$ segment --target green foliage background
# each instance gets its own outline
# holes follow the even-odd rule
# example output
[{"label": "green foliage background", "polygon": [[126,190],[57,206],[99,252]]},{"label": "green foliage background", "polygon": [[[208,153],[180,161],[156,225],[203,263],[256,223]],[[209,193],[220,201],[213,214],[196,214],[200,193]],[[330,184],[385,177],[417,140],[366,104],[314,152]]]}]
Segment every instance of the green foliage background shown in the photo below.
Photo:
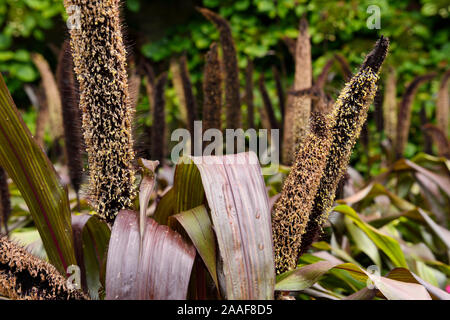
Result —
[{"label": "green foliage background", "polygon": [[[450,51],[448,20],[450,3],[446,0],[402,0],[398,1],[374,0],[355,1],[293,0],[223,0],[157,1],[127,0],[123,7],[124,24],[128,42],[129,51],[141,54],[150,59],[156,64],[158,73],[166,70],[171,57],[187,53],[190,71],[198,98],[201,103],[201,84],[204,56],[211,43],[218,40],[219,34],[215,27],[195,10],[195,6],[204,6],[217,12],[230,22],[238,53],[242,84],[247,58],[254,59],[256,68],[255,81],[261,72],[265,73],[269,93],[276,107],[276,94],[271,68],[274,64],[283,72],[285,89],[292,83],[294,67],[293,60],[282,40],[283,37],[296,38],[299,18],[305,14],[309,22],[312,46],[314,76],[318,75],[329,58],[338,52],[347,58],[353,68],[360,64],[364,55],[382,33],[391,39],[391,53],[386,64],[394,66],[398,74],[398,93],[399,97],[414,76],[436,70],[441,74],[448,66]],[[67,17],[61,0],[0,0],[0,70],[5,76],[7,84],[20,108],[27,111],[25,118],[33,122],[35,116],[23,89],[25,83],[39,83],[39,75],[30,58],[30,52],[42,52],[54,68],[56,61],[55,48],[59,48],[67,33],[64,21]],[[415,134],[420,127],[418,113],[422,105],[425,105],[428,117],[433,121],[436,94],[439,82],[437,78],[430,83],[421,87],[413,108],[411,139],[406,151],[406,156],[412,156],[422,149],[422,135]],[[379,143],[372,144],[368,156],[359,146],[353,156],[354,160],[359,159],[357,169],[369,174],[367,166],[368,158],[381,152]],[[378,5],[381,13],[381,30],[369,30],[366,23],[371,13],[366,10],[371,5]],[[178,102],[173,87],[167,89],[168,119],[169,123],[179,117],[177,110]],[[335,76],[325,89],[334,96],[344,83],[336,64],[333,68]],[[380,135],[372,119],[369,124],[370,133]],[[255,103],[257,107],[262,105],[259,91],[255,89]],[[145,96],[140,102],[139,109],[144,111],[148,102]],[[375,136],[370,141],[380,141],[381,136]],[[376,164],[370,169],[377,172]]]}]

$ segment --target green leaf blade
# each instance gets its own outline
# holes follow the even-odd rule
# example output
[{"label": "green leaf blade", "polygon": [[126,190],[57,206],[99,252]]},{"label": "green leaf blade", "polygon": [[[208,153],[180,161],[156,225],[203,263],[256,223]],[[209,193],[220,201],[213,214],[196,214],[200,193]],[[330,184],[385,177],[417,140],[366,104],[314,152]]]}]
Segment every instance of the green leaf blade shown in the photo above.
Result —
[{"label": "green leaf blade", "polygon": [[345,205],[340,205],[334,208],[334,212],[335,211],[343,214],[352,220],[360,229],[364,231],[369,238],[374,242],[376,246],[382,250],[391,260],[395,266],[407,268],[406,260],[399,244],[396,240],[382,233],[376,229],[361,220],[357,213],[350,207]]},{"label": "green leaf blade", "polygon": [[68,266],[76,263],[71,228],[69,203],[67,195],[60,182],[57,174],[47,157],[35,141],[22,119],[10,95],[2,76],[0,76],[0,122],[0,165],[5,169],[16,184],[26,202],[43,242],[50,261],[61,273],[65,274]]},{"label": "green leaf blade", "polygon": [[216,254],[216,244],[212,227],[212,224],[207,211],[206,207],[203,205],[181,213],[174,216],[174,217],[184,228],[203,260],[215,283],[217,288],[219,287],[217,275]]}]

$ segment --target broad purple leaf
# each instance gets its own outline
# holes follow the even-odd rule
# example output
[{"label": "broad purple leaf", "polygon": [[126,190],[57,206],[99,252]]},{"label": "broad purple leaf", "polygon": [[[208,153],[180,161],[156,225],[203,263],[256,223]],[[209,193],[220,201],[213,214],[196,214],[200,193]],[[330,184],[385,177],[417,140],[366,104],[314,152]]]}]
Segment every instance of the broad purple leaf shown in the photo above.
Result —
[{"label": "broad purple leaf", "polygon": [[224,296],[228,299],[273,299],[275,280],[271,219],[268,197],[258,159],[254,153],[239,153],[239,154],[214,157],[192,158],[200,173],[205,193],[211,212],[211,216],[218,243],[221,264],[218,265],[219,278]]},{"label": "broad purple leaf", "polygon": [[110,239],[111,232],[108,226],[105,222],[101,221],[94,216],[85,214],[78,215],[72,214],[72,228],[73,232],[75,253],[79,268],[80,266],[82,286],[83,290],[89,294],[92,299],[99,299],[99,289],[104,286],[104,264],[106,257],[108,243]]},{"label": "broad purple leaf", "polygon": [[138,213],[128,210],[122,210],[117,217],[112,231],[108,254],[106,277],[106,299],[123,300],[145,300],[149,299],[160,300],[168,299],[173,300],[181,300],[186,298],[188,286],[195,255],[194,247],[186,243],[179,234],[165,226],[160,225],[151,218],[147,218],[141,247],[138,217]]}]

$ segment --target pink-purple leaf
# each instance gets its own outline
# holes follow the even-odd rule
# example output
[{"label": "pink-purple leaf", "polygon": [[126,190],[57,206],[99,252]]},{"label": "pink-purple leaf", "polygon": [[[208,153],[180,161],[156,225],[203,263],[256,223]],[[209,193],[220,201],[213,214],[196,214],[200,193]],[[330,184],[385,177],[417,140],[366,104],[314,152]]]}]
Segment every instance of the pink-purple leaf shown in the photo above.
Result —
[{"label": "pink-purple leaf", "polygon": [[150,299],[159,300],[167,299],[176,300],[186,299],[188,287],[195,255],[194,247],[186,243],[179,234],[165,226],[159,224],[150,218],[146,218],[143,238],[141,243],[139,228],[138,213],[130,210],[122,210],[117,217],[112,231],[108,254],[106,277],[106,299],[121,300],[146,300]]},{"label": "pink-purple leaf", "polygon": [[75,254],[79,268],[80,266],[82,286],[83,290],[89,294],[92,299],[99,299],[99,291],[104,285],[104,265],[106,259],[108,243],[109,243],[111,232],[108,226],[105,222],[101,221],[94,216],[85,214],[78,215],[72,214],[72,225],[74,240]]},{"label": "pink-purple leaf", "polygon": [[211,211],[211,217],[217,239],[221,264],[219,264],[219,278],[224,296],[228,299],[273,299],[275,280],[271,219],[268,197],[258,159],[254,153],[239,153],[239,154],[214,157],[192,158],[200,173],[206,198]]}]

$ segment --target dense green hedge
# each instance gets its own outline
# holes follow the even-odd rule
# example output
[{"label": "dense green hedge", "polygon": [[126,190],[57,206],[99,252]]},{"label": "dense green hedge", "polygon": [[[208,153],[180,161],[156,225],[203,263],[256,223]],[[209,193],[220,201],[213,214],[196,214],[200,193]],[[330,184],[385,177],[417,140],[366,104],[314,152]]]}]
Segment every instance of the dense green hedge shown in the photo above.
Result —
[{"label": "dense green hedge", "polygon": [[[414,76],[433,70],[441,72],[447,68],[450,57],[450,50],[448,22],[449,8],[446,0],[389,1],[385,0],[344,1],[304,0],[196,0],[181,2],[179,8],[176,1],[157,1],[127,0],[124,6],[124,23],[126,32],[130,32],[131,46],[158,65],[157,71],[165,70],[171,57],[186,52],[193,83],[198,83],[202,76],[204,55],[212,41],[218,40],[218,33],[212,24],[194,10],[194,6],[205,6],[217,12],[230,21],[238,52],[240,69],[245,69],[248,57],[255,59],[256,73],[264,72],[271,98],[276,101],[275,87],[270,69],[274,64],[283,71],[286,88],[292,81],[294,68],[292,59],[282,39],[284,37],[296,38],[299,18],[305,14],[309,22],[313,48],[314,74],[318,74],[328,59],[335,53],[340,53],[348,59],[352,67],[359,65],[363,58],[362,54],[368,51],[377,37],[382,34],[391,38],[391,53],[386,64],[394,66],[399,74],[399,95],[403,92],[406,85]],[[0,0],[0,71],[5,75],[8,86],[23,109],[27,109],[23,83],[38,83],[39,75],[30,58],[30,52],[37,51],[43,53],[54,67],[56,58],[51,49],[59,46],[66,35],[63,0]],[[438,83],[437,79],[420,89],[413,109],[416,113],[424,103],[429,117],[433,116]],[[366,12],[369,5],[377,5],[381,11],[381,30],[369,30],[366,22],[371,13]],[[170,117],[177,117],[177,102],[173,89],[169,88],[167,93]],[[333,94],[342,86],[342,79],[335,65],[336,78],[327,86],[327,91]],[[421,149],[421,138],[417,137],[408,145],[407,154],[412,155]],[[140,22],[148,20],[163,20],[159,28],[150,28],[148,24]],[[413,132],[418,126],[418,116],[413,116]],[[259,92],[255,92],[256,105],[261,104]],[[141,108],[145,108],[145,98],[141,102]],[[168,12],[175,17],[167,18]]]}]

